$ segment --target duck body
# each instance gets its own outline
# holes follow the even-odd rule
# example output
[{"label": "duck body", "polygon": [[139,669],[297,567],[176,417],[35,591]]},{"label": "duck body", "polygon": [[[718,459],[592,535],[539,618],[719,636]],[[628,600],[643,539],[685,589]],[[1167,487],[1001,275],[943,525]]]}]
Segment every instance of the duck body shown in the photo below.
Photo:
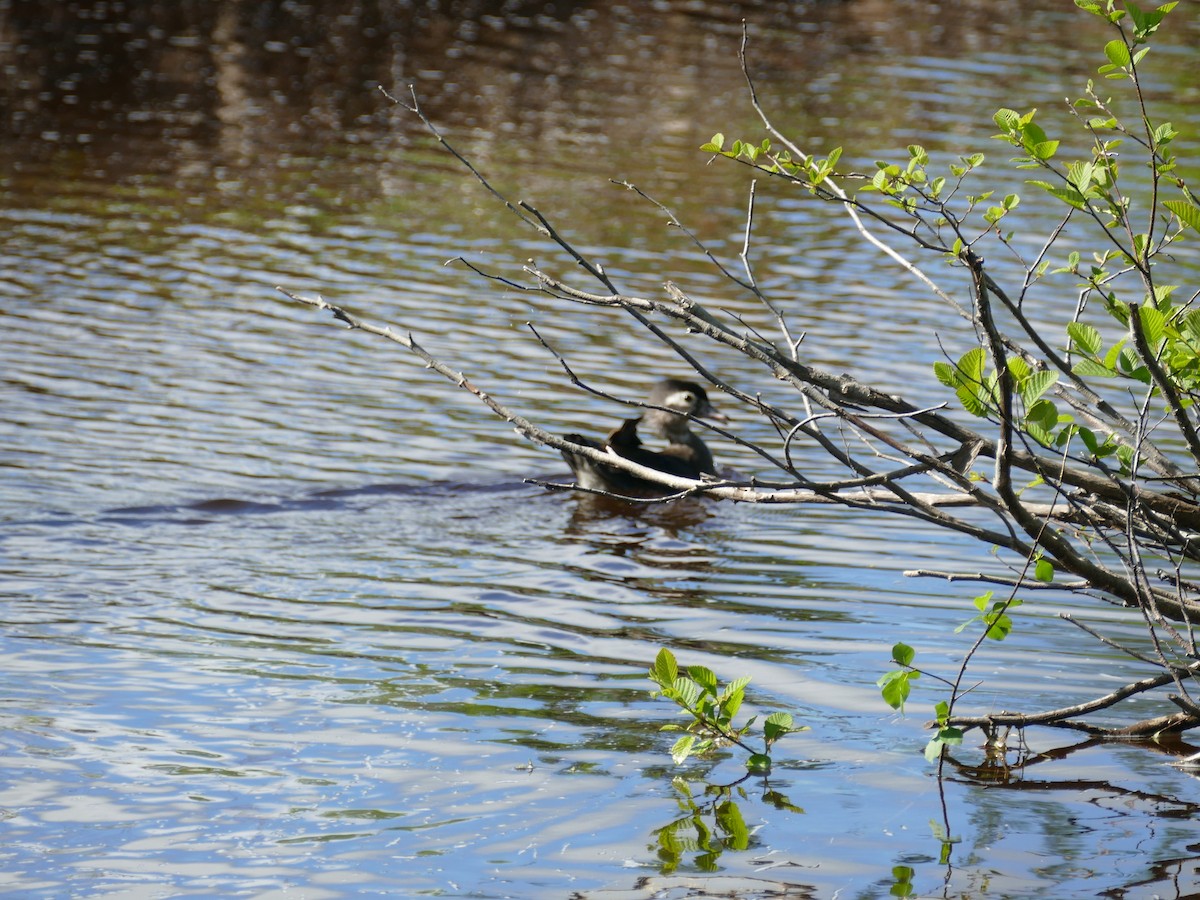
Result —
[{"label": "duck body", "polygon": [[[665,379],[654,386],[646,402],[651,407],[640,417],[626,420],[609,434],[603,442],[575,434],[564,435],[567,440],[614,455],[670,475],[698,480],[704,475],[716,475],[713,457],[708,447],[689,427],[689,415],[723,421],[727,420],[712,407],[705,390],[698,383],[677,379]],[[635,497],[660,496],[670,491],[654,483],[564,450],[562,454],[581,488]],[[646,449],[638,433],[639,425],[666,442],[660,450]]]}]

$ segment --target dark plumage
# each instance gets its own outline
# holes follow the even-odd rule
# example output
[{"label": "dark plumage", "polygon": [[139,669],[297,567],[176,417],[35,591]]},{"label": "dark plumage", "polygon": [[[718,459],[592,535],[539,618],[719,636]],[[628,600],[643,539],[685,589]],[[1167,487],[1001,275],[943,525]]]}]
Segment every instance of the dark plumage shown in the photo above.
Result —
[{"label": "dark plumage", "polygon": [[[689,427],[688,414],[720,421],[727,419],[712,407],[704,388],[697,383],[678,379],[666,379],[655,385],[646,402],[657,409],[648,409],[638,418],[625,420],[602,442],[575,434],[564,435],[568,441],[604,451],[665,473],[698,480],[703,474],[716,475],[713,457],[707,446]],[[562,454],[580,487],[630,496],[652,496],[667,493],[663,487],[565,450]],[[666,440],[665,446],[659,451],[645,449],[638,433],[639,423],[651,434]]]}]

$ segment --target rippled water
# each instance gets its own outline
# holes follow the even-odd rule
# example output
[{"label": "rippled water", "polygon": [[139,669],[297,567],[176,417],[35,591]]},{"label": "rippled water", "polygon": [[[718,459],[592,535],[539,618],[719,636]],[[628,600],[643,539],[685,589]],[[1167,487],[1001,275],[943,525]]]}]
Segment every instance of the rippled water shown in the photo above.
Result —
[{"label": "rippled water", "polygon": [[[572,388],[524,325],[530,319],[583,376],[630,396],[675,362],[604,310],[555,310],[541,296],[498,288],[449,257],[512,276],[527,257],[569,274],[572,264],[520,229],[418,129],[372,96],[365,80],[418,78],[432,111],[505,191],[534,199],[631,290],[654,293],[668,276],[770,328],[761,310],[736,297],[657,212],[606,179],[628,176],[669,204],[719,253],[740,250],[745,181],[693,150],[715,130],[753,127],[732,55],[743,14],[759,29],[765,97],[782,116],[857,147],[862,160],[919,138],[946,155],[986,143],[995,106],[1040,104],[1086,79],[1103,37],[1062,3],[1027,3],[1030,44],[980,4],[922,30],[891,25],[926,4],[840,4],[656,4],[649,10],[490,18],[484,3],[456,18],[391,9],[401,40],[360,9],[305,32],[291,55],[269,43],[250,5],[229,4],[241,23],[135,22],[167,33],[157,79],[108,104],[55,105],[69,77],[48,78],[38,103],[12,89],[0,196],[3,422],[0,426],[0,750],[8,776],[0,790],[0,885],[15,896],[405,896],[542,897],[757,896],[876,897],[896,889],[907,866],[918,896],[1184,896],[1199,888],[1193,826],[1200,790],[1164,753],[1033,731],[1024,772],[981,771],[974,747],[960,753],[964,768],[940,785],[920,753],[932,690],[918,691],[906,718],[889,714],[874,686],[897,639],[916,646],[930,671],[951,674],[967,640],[953,635],[976,589],[903,578],[905,568],[989,565],[981,549],[908,523],[832,509],[771,509],[703,503],[618,512],[524,482],[566,476],[557,456],[528,444],[397,345],[343,329],[273,290],[320,293],[370,319],[404,328],[511,406],[552,430],[599,430],[621,410]],[[760,187],[759,278],[802,319],[815,361],[912,380],[934,359],[933,302],[861,249],[836,217]],[[744,781],[729,794],[748,830],[722,830],[704,786],[738,781],[739,758],[672,767],[669,706],[648,696],[645,671],[660,646],[730,677],[749,673],[756,710],[793,709],[812,730],[784,740],[770,782]],[[1031,597],[1010,640],[985,649],[974,708],[1061,705],[1144,674],[1127,660],[1095,652],[1055,620],[1061,597]],[[219,100],[181,91],[211,37],[216,60],[243,55],[207,83]],[[1195,84],[1163,78],[1155,92],[1195,134]],[[18,4],[0,6],[7,59],[34,45]],[[53,23],[81,56],[106,40],[82,41],[95,18]],[[1136,624],[1118,612],[1087,610],[1113,634],[1136,640]],[[752,384],[756,371],[695,345],[729,379]],[[1194,64],[1192,13],[1164,53]],[[348,75],[330,61],[349,34],[364,41]],[[721,462],[754,472],[754,457],[714,441]],[[860,315],[864,303],[889,323],[883,335]],[[955,841],[945,861],[937,831],[947,822]]]}]

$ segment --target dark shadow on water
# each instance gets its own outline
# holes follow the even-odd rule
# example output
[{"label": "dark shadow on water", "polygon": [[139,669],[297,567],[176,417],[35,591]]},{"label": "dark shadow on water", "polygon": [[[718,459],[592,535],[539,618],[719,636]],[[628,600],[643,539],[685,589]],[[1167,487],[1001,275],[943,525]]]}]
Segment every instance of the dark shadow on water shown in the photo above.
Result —
[{"label": "dark shadow on water", "polygon": [[113,508],[100,513],[99,521],[135,526],[170,524],[193,526],[207,524],[226,516],[250,516],[350,508],[363,499],[392,497],[409,498],[446,498],[477,494],[496,494],[534,490],[522,482],[478,483],[440,481],[421,483],[388,483],[324,490],[293,498],[271,500],[224,497],[179,504],[154,504]]},{"label": "dark shadow on water", "polygon": [[[433,481],[418,483],[384,483],[322,490],[296,497],[275,499],[224,497],[181,503],[150,504],[110,508],[100,513],[98,520],[130,525],[171,523],[190,525],[207,523],[218,517],[261,515],[346,508],[364,499],[393,497],[434,499],[512,493],[522,493],[532,497],[548,496],[551,492],[523,481],[484,483],[449,481]],[[672,532],[700,524],[716,515],[716,503],[702,498],[689,498],[662,503],[634,502],[593,494],[564,492],[564,500],[573,506],[566,534],[586,535],[615,523],[639,523]],[[551,480],[563,481],[563,476],[557,476]]]}]

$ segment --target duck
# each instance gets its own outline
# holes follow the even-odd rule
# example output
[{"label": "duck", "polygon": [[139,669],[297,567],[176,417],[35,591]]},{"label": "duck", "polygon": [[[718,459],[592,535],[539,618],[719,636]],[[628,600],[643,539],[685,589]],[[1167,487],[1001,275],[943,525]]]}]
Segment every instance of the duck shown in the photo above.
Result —
[{"label": "duck", "polygon": [[[654,385],[645,402],[649,408],[640,417],[624,420],[602,442],[577,434],[563,435],[568,441],[612,454],[670,475],[698,480],[705,475],[716,475],[713,455],[705,443],[689,427],[689,415],[725,423],[729,419],[714,408],[704,388],[696,382],[668,377]],[[575,477],[576,486],[590,491],[599,491],[631,497],[661,496],[671,492],[662,486],[591,460],[564,449],[562,455]],[[662,450],[645,449],[638,433],[639,424],[648,432],[667,441]]]}]

